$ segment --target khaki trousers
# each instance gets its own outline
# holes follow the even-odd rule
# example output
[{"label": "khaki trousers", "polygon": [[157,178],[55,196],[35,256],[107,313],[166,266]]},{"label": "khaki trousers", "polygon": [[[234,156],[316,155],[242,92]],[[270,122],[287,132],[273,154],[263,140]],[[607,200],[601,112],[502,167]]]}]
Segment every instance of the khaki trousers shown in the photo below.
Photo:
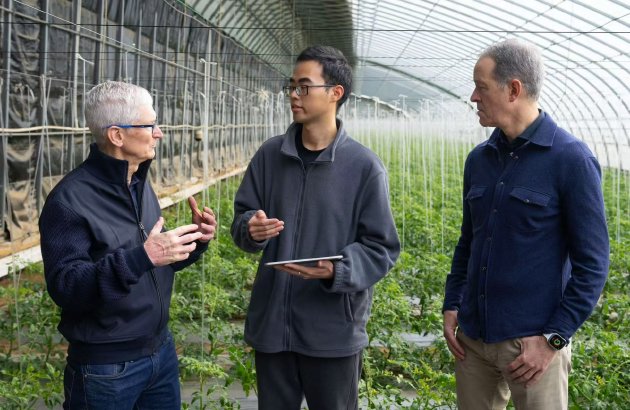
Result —
[{"label": "khaki trousers", "polygon": [[522,384],[512,382],[507,374],[507,367],[521,352],[521,342],[519,338],[496,343],[484,343],[480,340],[473,340],[459,331],[456,338],[465,350],[466,356],[464,361],[457,360],[455,368],[458,408],[462,410],[497,410],[506,408],[511,394],[514,406],[518,410],[566,410],[568,406],[568,376],[571,369],[571,354],[570,345],[559,351],[554,358],[542,378],[535,384],[527,388]]}]

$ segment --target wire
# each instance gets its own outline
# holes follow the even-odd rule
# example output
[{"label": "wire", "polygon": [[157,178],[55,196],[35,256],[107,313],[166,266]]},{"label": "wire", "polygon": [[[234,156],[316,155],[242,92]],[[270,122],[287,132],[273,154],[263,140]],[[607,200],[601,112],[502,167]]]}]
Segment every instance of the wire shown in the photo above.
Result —
[{"label": "wire", "polygon": [[[345,28],[344,30],[356,32],[413,33],[437,33],[452,34],[457,33],[465,34],[488,33],[511,34],[577,34],[582,35],[589,34],[630,34],[630,30],[617,30],[613,31],[603,30],[593,31],[571,30],[495,30],[479,29],[475,30],[469,29],[383,29]],[[316,32],[339,31],[340,27],[319,27],[315,28],[311,27],[271,26],[254,26],[250,27],[242,26],[175,26],[178,28],[183,28],[191,30],[203,29],[234,30],[241,30],[245,31],[256,30],[280,30],[306,32]],[[173,28],[173,25],[160,24],[156,25],[152,24],[129,24],[107,23],[84,23],[78,24],[70,22],[64,23],[48,23],[57,26],[101,27],[148,28]],[[0,21],[0,24],[23,25],[38,25],[43,23],[35,22],[23,22],[11,21],[13,22]]]}]

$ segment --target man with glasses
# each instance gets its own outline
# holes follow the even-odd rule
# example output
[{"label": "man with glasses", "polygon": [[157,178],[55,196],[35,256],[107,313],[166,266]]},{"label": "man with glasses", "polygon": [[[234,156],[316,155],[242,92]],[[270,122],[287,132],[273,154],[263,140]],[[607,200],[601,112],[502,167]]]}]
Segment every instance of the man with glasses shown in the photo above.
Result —
[{"label": "man with glasses", "polygon": [[[245,251],[263,253],[253,288],[245,328],[245,339],[255,350],[259,408],[263,410],[298,410],[305,396],[310,410],[358,409],[358,382],[361,371],[362,350],[368,343],[366,329],[372,298],[373,287],[391,268],[399,255],[400,245],[390,208],[387,172],[375,153],[350,138],[336,114],[338,109],[350,95],[353,71],[342,53],[333,47],[315,46],[302,51],[285,91],[295,120],[284,134],[266,141],[251,160],[235,199],[235,217],[231,228],[234,242]],[[313,264],[285,263],[268,267],[265,263],[315,257],[328,257],[341,254],[341,260],[321,260]]]},{"label": "man with glasses", "polygon": [[156,146],[163,135],[157,124],[151,95],[143,88],[127,83],[109,81],[92,88],[85,97],[85,119],[96,141],[91,145],[89,157],[61,180],[48,196],[40,217],[41,246],[48,292],[61,309],[60,331],[69,342],[66,368],[64,374],[65,409],[109,409],[114,408],[181,409],[177,355],[167,324],[175,272],[195,262],[206,249],[215,232],[216,222],[212,211],[206,207],[200,212],[193,197],[188,198],[192,213],[192,223],[165,232],[159,203],[147,177]]}]

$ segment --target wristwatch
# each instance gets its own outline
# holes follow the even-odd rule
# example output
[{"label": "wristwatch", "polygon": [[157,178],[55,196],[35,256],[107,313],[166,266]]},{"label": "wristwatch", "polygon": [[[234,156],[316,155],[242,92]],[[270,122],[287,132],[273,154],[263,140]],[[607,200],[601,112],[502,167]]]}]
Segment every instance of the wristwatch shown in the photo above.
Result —
[{"label": "wristwatch", "polygon": [[556,350],[560,350],[565,347],[568,343],[568,341],[560,335],[556,333],[546,333],[542,335],[547,339],[549,346]]}]

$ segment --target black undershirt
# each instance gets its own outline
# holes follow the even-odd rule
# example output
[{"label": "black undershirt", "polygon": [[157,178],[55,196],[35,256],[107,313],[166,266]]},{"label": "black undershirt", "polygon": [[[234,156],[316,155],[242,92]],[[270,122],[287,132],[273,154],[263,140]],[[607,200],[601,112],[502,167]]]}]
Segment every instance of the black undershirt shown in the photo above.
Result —
[{"label": "black undershirt", "polygon": [[298,154],[303,163],[306,169],[312,162],[316,160],[320,153],[324,151],[324,149],[315,151],[310,150],[305,147],[302,140],[302,135],[301,130],[296,133],[295,142]]}]

